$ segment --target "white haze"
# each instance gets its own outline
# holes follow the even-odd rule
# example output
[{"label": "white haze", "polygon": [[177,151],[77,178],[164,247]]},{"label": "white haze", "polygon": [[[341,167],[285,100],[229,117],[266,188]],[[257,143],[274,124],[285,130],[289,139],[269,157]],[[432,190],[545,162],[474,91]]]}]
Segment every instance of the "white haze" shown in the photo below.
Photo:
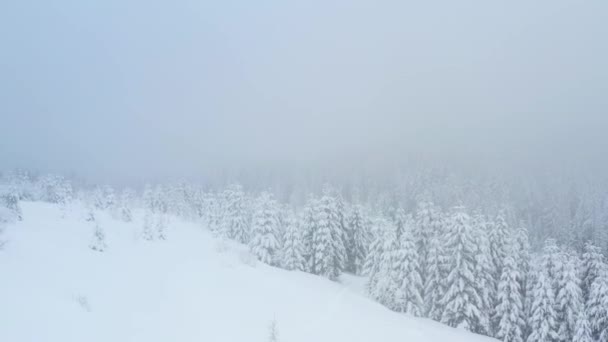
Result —
[{"label": "white haze", "polygon": [[573,168],[580,172],[605,169],[608,121],[608,20],[608,4],[604,1],[434,1],[424,2],[392,1],[207,1],[16,1],[0,4],[0,128],[0,169],[25,168],[76,174],[110,183],[148,178],[209,176],[226,169],[282,170],[304,168],[320,173],[350,173],[363,168],[382,173],[398,165],[406,167],[424,163],[463,166],[474,172],[491,166],[498,169]]}]

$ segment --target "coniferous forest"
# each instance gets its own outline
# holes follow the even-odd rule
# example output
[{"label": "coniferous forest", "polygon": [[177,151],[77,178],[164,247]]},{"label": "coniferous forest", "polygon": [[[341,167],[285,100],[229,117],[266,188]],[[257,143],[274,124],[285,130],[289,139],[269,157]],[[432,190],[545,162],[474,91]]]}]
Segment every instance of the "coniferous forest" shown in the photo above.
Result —
[{"label": "coniferous forest", "polygon": [[547,341],[608,342],[608,194],[597,184],[574,184],[563,192],[558,188],[537,186],[535,191],[518,192],[516,185],[496,182],[479,183],[473,188],[461,187],[447,178],[432,180],[414,179],[388,190],[359,184],[338,187],[325,183],[311,187],[308,193],[301,187],[283,188],[270,185],[266,191],[250,190],[236,182],[221,186],[205,186],[186,181],[143,185],[139,188],[99,186],[55,175],[38,175],[20,170],[2,174],[2,221],[21,220],[21,201],[44,201],[58,204],[66,212],[75,201],[86,204],[89,211],[85,219],[92,227],[90,250],[101,252],[113,247],[105,241],[104,228],[96,220],[95,213],[106,212],[129,223],[135,210],[144,212],[141,236],[145,240],[160,241],[171,238],[171,217],[177,217],[199,223],[202,229],[210,229],[217,238],[235,241],[249,246],[250,253],[262,262],[275,267],[310,273],[339,282],[343,272],[365,277],[367,295],[392,311],[430,319],[504,341],[542,342]]}]

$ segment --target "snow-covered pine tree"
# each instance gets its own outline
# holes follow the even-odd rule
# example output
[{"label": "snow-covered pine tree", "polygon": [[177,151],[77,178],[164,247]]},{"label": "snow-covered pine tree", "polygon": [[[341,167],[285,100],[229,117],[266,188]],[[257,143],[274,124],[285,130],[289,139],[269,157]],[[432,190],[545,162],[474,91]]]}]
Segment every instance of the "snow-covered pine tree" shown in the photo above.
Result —
[{"label": "snow-covered pine tree", "polygon": [[303,247],[303,242],[304,234],[298,222],[302,222],[290,215],[287,220],[287,224],[283,239],[283,247],[281,253],[281,266],[288,270],[305,270],[305,264]]},{"label": "snow-covered pine tree", "polygon": [[310,195],[300,217],[299,225],[301,227],[303,239],[302,243],[303,251],[303,255],[305,263],[305,269],[307,272],[314,273],[311,268],[317,263],[313,247],[313,241],[315,233],[317,230],[317,218],[315,214],[318,203],[317,199]]},{"label": "snow-covered pine tree", "polygon": [[503,266],[499,283],[498,284],[497,301],[494,319],[497,323],[495,337],[500,340],[506,342],[523,342],[523,332],[525,325],[523,310],[523,299],[519,281],[521,277],[519,271],[516,261],[518,254],[517,245],[507,249],[507,254],[502,264]]},{"label": "snow-covered pine tree", "polygon": [[527,342],[552,342],[558,340],[557,329],[556,314],[554,308],[554,301],[555,295],[546,268],[539,267],[533,291],[531,294],[532,298],[530,318],[529,317],[530,330],[530,334],[527,339]]},{"label": "snow-covered pine tree", "polygon": [[591,290],[589,296],[589,300],[587,304],[587,311],[594,339],[598,342],[608,342],[608,270],[606,266],[603,266],[600,270],[598,275],[595,279],[591,286]]},{"label": "snow-covered pine tree", "polygon": [[592,335],[592,331],[590,325],[586,310],[584,309],[578,313],[575,329],[575,332],[573,337],[572,342],[594,342]]},{"label": "snow-covered pine tree", "polygon": [[92,250],[96,251],[101,252],[105,251],[107,249],[107,245],[105,241],[105,234],[100,224],[94,214],[92,210],[87,213],[86,221],[93,225],[94,230],[93,231],[93,237],[91,242],[89,246]]},{"label": "snow-covered pine tree", "polygon": [[16,220],[21,221],[23,218],[22,211],[19,202],[19,194],[16,187],[12,186],[9,186],[6,193],[2,194],[0,197],[0,204],[9,210],[15,218]]},{"label": "snow-covered pine tree", "polygon": [[491,320],[495,314],[494,310],[497,304],[497,300],[496,296],[497,290],[497,285],[494,278],[494,265],[492,261],[488,228],[488,221],[482,214],[476,214],[471,221],[476,248],[475,255],[475,279],[477,279],[476,287],[481,299],[480,309],[481,315],[479,332],[493,336],[493,332],[497,330],[497,322]]},{"label": "snow-covered pine tree", "polygon": [[225,189],[222,195],[223,204],[221,205],[222,213],[220,235],[237,241],[241,243],[248,243],[250,238],[250,227],[246,205],[246,199],[241,185],[237,184],[232,184]]},{"label": "snow-covered pine tree", "polygon": [[[419,256],[419,266],[421,270],[421,274],[423,283],[426,289],[430,282],[434,282],[436,279],[426,279],[430,274],[430,268],[434,268],[436,265],[429,265],[429,259],[434,258],[430,254],[432,248],[436,248],[438,246],[430,246],[437,237],[438,232],[443,224],[442,214],[432,202],[424,201],[419,204],[415,214],[414,237],[416,242],[417,252]],[[423,290],[423,294],[427,308],[428,308],[431,300]]]},{"label": "snow-covered pine tree", "polygon": [[564,253],[562,253],[561,269],[558,275],[556,302],[555,301],[558,327],[558,335],[560,340],[565,342],[572,341],[575,332],[577,317],[583,306],[580,282],[577,272],[579,261],[577,256]]},{"label": "snow-covered pine tree", "polygon": [[278,205],[271,194],[267,192],[262,192],[257,200],[256,207],[252,224],[251,239],[249,243],[251,251],[260,261],[270,265],[274,265],[278,262],[276,253],[280,250],[278,235]]},{"label": "snow-covered pine tree", "polygon": [[132,216],[131,207],[135,197],[135,193],[131,188],[127,188],[122,191],[120,202],[120,218],[125,222],[132,222]]},{"label": "snow-covered pine tree", "polygon": [[336,212],[335,201],[329,194],[325,193],[318,202],[315,208],[315,218],[316,228],[313,232],[312,241],[312,252],[314,255],[314,262],[311,266],[311,270],[313,274],[322,275],[330,279],[334,280],[338,278],[344,267],[345,257],[345,251],[343,243],[342,231],[339,225],[339,218]]},{"label": "snow-covered pine tree", "polygon": [[546,274],[551,285],[555,292],[558,286],[557,282],[559,273],[561,269],[562,265],[562,261],[561,250],[557,245],[555,239],[547,239],[544,246],[542,251],[541,266],[547,273]]},{"label": "snow-covered pine tree", "polygon": [[501,210],[496,217],[494,221],[489,224],[489,246],[491,258],[492,269],[491,270],[494,281],[493,285],[495,290],[496,289],[502,273],[503,262],[504,262],[506,255],[506,249],[508,244],[509,232],[508,226],[505,219],[505,214],[503,210]]},{"label": "snow-covered pine tree", "polygon": [[348,230],[351,240],[349,244],[351,245],[350,252],[348,256],[348,268],[354,273],[358,275],[362,274],[367,253],[367,249],[370,242],[369,231],[367,224],[367,218],[365,217],[365,213],[361,205],[353,205],[348,220]]},{"label": "snow-covered pine tree", "polygon": [[368,287],[372,298],[392,310],[399,310],[397,294],[402,282],[400,266],[400,260],[398,260],[399,241],[397,239],[396,229],[395,225],[391,222],[384,220],[380,229],[383,229],[382,253],[379,259],[378,271],[374,282],[369,282]]},{"label": "snow-covered pine tree", "polygon": [[156,236],[155,231],[155,219],[154,221],[155,214],[149,209],[145,209],[143,223],[143,228],[142,237],[146,240],[150,241],[154,240]]},{"label": "snow-covered pine tree", "polygon": [[446,222],[442,216],[438,216],[436,222],[434,231],[430,238],[426,260],[426,265],[423,269],[421,266],[424,283],[424,310],[426,316],[435,320],[440,321],[444,309],[442,304],[442,300],[445,293],[445,280],[448,274],[446,265],[448,257],[444,250],[443,238],[445,234]]},{"label": "snow-covered pine tree", "polygon": [[446,234],[445,251],[449,257],[446,261],[449,272],[446,281],[446,291],[441,303],[444,307],[441,321],[453,327],[460,327],[473,332],[483,333],[488,322],[484,322],[484,315],[482,311],[483,302],[477,284],[475,268],[476,262],[477,242],[471,222],[471,218],[465,211],[463,207],[456,207],[453,214],[450,218]]},{"label": "snow-covered pine tree", "polygon": [[520,285],[520,289],[522,293],[522,298],[526,298],[527,280],[527,276],[529,272],[530,256],[529,252],[530,248],[528,237],[528,233],[527,229],[523,228],[518,228],[515,232],[514,237],[514,241],[516,252],[515,259],[517,267],[519,271],[519,275],[520,277],[518,281]]},{"label": "snow-covered pine tree", "polygon": [[586,243],[584,247],[584,252],[582,256],[582,293],[584,302],[587,303],[589,299],[589,295],[591,291],[591,287],[593,283],[600,273],[601,269],[606,266],[604,266],[604,257],[601,252],[600,248],[590,243]]},{"label": "snow-covered pine tree", "polygon": [[424,304],[422,296],[423,285],[418,261],[419,257],[416,246],[414,235],[414,222],[410,215],[403,218],[403,226],[401,230],[399,247],[397,252],[396,259],[398,266],[397,280],[400,282],[396,297],[397,302],[396,305],[397,311],[405,312],[414,316],[421,316],[424,311]]},{"label": "snow-covered pine tree", "polygon": [[367,276],[368,280],[366,284],[366,291],[371,294],[381,276],[380,271],[381,262],[384,251],[385,232],[387,228],[388,224],[384,218],[376,217],[373,224],[371,226],[371,239],[372,241],[369,247],[365,262],[363,268],[363,275]]}]

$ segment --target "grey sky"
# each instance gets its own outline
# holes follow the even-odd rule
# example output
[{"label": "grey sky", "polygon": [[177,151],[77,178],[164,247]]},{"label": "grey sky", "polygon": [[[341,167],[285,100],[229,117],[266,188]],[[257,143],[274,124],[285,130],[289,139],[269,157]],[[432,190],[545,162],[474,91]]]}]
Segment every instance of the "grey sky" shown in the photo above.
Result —
[{"label": "grey sky", "polygon": [[404,159],[410,156],[466,162],[480,159],[497,161],[561,160],[600,164],[606,162],[608,119],[608,1],[318,1],[74,1],[52,1],[7,1],[0,5],[0,168],[24,167],[77,173],[107,179],[136,177],[142,173],[149,176],[188,176],[216,167],[262,165],[275,163],[329,165],[346,160]]}]

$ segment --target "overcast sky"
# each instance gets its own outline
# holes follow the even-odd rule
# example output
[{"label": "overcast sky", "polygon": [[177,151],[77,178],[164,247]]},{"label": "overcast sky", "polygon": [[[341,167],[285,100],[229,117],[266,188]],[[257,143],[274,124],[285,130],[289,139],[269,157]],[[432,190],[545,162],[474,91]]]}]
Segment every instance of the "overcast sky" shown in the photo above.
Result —
[{"label": "overcast sky", "polygon": [[608,155],[608,2],[604,0],[466,1],[317,1],[156,1],[88,0],[27,1],[3,1],[0,8],[0,168],[24,167],[76,173],[106,179],[146,176],[187,176],[217,167],[286,164],[331,164],[347,160],[366,160],[416,157],[478,163],[480,159],[513,163],[534,160],[606,164]]}]

